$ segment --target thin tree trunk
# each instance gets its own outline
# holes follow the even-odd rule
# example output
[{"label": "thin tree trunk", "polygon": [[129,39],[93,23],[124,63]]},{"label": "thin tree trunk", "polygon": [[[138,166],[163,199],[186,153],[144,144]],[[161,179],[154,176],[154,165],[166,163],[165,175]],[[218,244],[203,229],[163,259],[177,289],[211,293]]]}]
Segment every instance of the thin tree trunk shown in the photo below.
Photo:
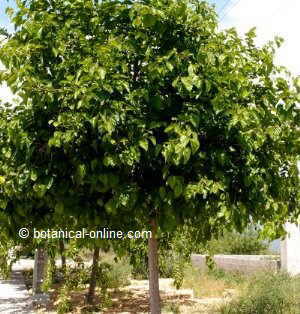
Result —
[{"label": "thin tree trunk", "polygon": [[46,271],[47,260],[47,256],[46,251],[42,248],[38,248],[35,252],[35,260],[33,274],[33,294],[35,295],[41,293],[42,293],[42,284],[44,280]]},{"label": "thin tree trunk", "polygon": [[50,261],[51,277],[51,283],[53,283],[55,279],[56,270],[55,255],[50,257]]},{"label": "thin tree trunk", "polygon": [[150,306],[150,314],[161,314],[160,298],[159,289],[159,280],[158,257],[158,242],[156,236],[157,231],[157,227],[155,219],[152,219],[150,223],[152,228],[152,237],[148,241],[148,257],[149,279],[149,284]]},{"label": "thin tree trunk", "polygon": [[59,241],[59,245],[61,258],[61,267],[63,275],[65,276],[66,270],[66,264],[65,249],[64,242],[61,238]]},{"label": "thin tree trunk", "polygon": [[97,277],[96,279],[98,266],[99,258],[99,254],[100,250],[99,247],[95,247],[94,249],[93,260],[92,269],[90,278],[89,289],[87,296],[87,300],[86,298],[88,304],[93,304],[94,302],[95,293],[96,285]]}]

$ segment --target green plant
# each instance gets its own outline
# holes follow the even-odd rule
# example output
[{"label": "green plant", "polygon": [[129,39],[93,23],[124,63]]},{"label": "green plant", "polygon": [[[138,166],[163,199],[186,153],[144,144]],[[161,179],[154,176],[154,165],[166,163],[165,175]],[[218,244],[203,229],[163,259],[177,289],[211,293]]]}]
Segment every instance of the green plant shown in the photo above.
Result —
[{"label": "green plant", "polygon": [[163,306],[163,313],[169,313],[176,314],[180,314],[180,308],[178,304],[173,303],[169,303]]},{"label": "green plant", "polygon": [[47,291],[49,290],[54,282],[55,278],[55,273],[56,275],[57,269],[55,263],[55,259],[53,258],[49,258],[48,261],[47,265],[47,269],[46,273],[45,278],[42,284],[42,291],[46,292]]},{"label": "green plant", "polygon": [[219,313],[224,314],[270,314],[268,313],[277,314],[300,314],[300,277],[294,278],[285,273],[275,273],[271,272],[269,273],[259,274],[251,278],[241,295],[227,304],[218,309]]},{"label": "green plant", "polygon": [[167,278],[172,278],[175,269],[178,264],[178,261],[180,258],[177,253],[171,250],[163,250],[159,253],[161,253],[159,256],[159,269],[160,277]]},{"label": "green plant", "polygon": [[100,259],[102,263],[106,263],[110,264],[111,268],[109,272],[108,273],[110,284],[109,283],[109,288],[116,289],[127,285],[130,284],[130,279],[132,276],[132,272],[133,268],[130,264],[130,259],[128,255],[123,256],[121,257],[117,257],[115,252],[111,250],[107,252],[103,251],[102,251],[100,255]]},{"label": "green plant", "polygon": [[130,284],[131,271],[131,267],[128,262],[124,259],[121,259],[119,262],[115,263],[115,262],[111,264],[111,269],[108,274],[109,284],[109,288],[116,289],[126,286]]},{"label": "green plant", "polygon": [[222,280],[226,283],[232,285],[238,285],[245,282],[245,281],[248,277],[248,276],[242,273],[235,271],[225,271],[221,269],[215,267],[213,268],[208,270],[207,274],[211,277],[212,277],[218,280]]},{"label": "green plant", "polygon": [[241,274],[221,271],[215,268],[211,270],[205,271],[199,270],[199,269],[187,264],[184,269],[184,273],[183,288],[193,289],[195,297],[223,297],[228,289],[238,290],[242,289],[245,284],[247,277]]},{"label": "green plant", "polygon": [[18,251],[15,246],[16,246],[15,242],[9,237],[6,231],[8,231],[2,225],[6,223],[7,219],[6,215],[5,215],[0,212],[0,278],[4,279],[8,279],[10,275],[13,262],[17,261],[18,255]]},{"label": "green plant", "polygon": [[70,290],[79,289],[89,281],[89,273],[90,273],[88,268],[80,267],[73,267],[69,266],[66,268],[65,285]]},{"label": "green plant", "polygon": [[176,262],[175,263],[173,272],[172,277],[174,279],[173,283],[176,288],[176,289],[180,289],[181,285],[182,287],[184,276],[184,266],[185,266],[183,261],[179,260]]},{"label": "green plant", "polygon": [[247,255],[266,254],[268,253],[268,242],[260,239],[258,232],[252,229],[248,229],[242,233],[225,231],[223,234],[208,241],[203,245],[198,247],[195,251],[197,251],[200,253],[208,253],[212,255],[219,254],[243,254]]},{"label": "green plant", "polygon": [[204,240],[225,225],[243,231],[251,219],[264,224],[269,222],[269,230],[279,229],[289,215],[298,216],[298,173],[296,164],[299,154],[299,112],[296,105],[298,100],[293,78],[287,78],[287,72],[274,65],[275,49],[283,42],[279,38],[261,47],[255,47],[255,30],[251,30],[241,38],[234,29],[219,31],[215,12],[206,1],[188,0],[108,0],[104,1],[82,0],[47,0],[17,1],[18,7],[15,13],[10,11],[16,31],[0,48],[0,58],[6,69],[0,73],[0,82],[4,81],[21,97],[19,105],[0,114],[0,178],[1,191],[0,208],[10,214],[11,233],[15,235],[18,225],[37,223],[42,226],[58,217],[75,217],[80,224],[96,227],[105,223],[128,230],[138,225],[152,230],[153,237],[149,241],[149,250],[151,311],[159,312],[159,298],[157,259],[159,231],[172,233],[178,226],[190,221]]},{"label": "green plant", "polygon": [[57,302],[57,309],[56,307],[57,313],[62,314],[67,313],[72,311],[72,304],[69,292],[69,290],[67,287],[63,286],[60,290],[59,296]]}]

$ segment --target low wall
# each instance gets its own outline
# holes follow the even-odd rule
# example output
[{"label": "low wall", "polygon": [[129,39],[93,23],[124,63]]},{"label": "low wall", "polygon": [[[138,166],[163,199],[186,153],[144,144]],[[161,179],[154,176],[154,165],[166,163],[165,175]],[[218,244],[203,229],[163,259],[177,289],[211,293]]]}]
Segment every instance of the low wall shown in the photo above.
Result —
[{"label": "low wall", "polygon": [[[214,255],[213,259],[217,267],[224,270],[229,271],[238,271],[244,273],[252,273],[257,271],[266,270],[271,270],[275,271],[280,268],[280,264],[279,257],[272,255]],[[205,270],[207,269],[206,260],[207,255],[192,254],[191,259],[192,265],[198,268]]]}]

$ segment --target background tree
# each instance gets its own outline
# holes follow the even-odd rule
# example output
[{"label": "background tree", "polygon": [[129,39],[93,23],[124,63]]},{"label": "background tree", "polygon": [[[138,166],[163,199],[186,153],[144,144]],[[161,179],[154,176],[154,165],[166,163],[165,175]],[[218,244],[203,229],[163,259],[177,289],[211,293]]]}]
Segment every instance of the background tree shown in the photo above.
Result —
[{"label": "background tree", "polygon": [[0,37],[1,35],[4,36],[6,38],[10,37],[10,35],[6,29],[2,27],[0,27]]}]

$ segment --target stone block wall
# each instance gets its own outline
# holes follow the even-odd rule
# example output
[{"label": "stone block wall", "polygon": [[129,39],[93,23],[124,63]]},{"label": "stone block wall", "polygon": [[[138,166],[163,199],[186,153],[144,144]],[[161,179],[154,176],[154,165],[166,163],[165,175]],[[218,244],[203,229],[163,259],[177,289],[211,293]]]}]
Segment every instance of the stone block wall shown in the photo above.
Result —
[{"label": "stone block wall", "polygon": [[[271,270],[275,271],[280,269],[280,264],[279,257],[271,255],[214,255],[213,259],[217,267],[224,270],[229,271],[238,271],[244,273],[253,273],[259,271],[267,270]],[[201,269],[205,270],[207,269],[206,262],[206,255],[192,254],[191,259],[193,265]]]}]

